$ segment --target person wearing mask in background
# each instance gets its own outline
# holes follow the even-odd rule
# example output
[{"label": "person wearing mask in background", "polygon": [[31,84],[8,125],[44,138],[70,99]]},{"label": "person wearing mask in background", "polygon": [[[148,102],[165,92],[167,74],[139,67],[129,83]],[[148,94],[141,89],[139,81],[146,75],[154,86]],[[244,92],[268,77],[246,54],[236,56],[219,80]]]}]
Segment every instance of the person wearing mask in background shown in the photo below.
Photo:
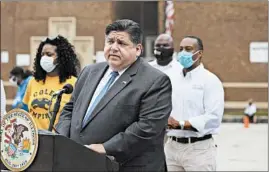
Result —
[{"label": "person wearing mask in background", "polygon": [[[178,75],[182,70],[182,66],[178,63],[176,59],[173,58],[174,50],[173,38],[168,34],[160,34],[155,41],[154,46],[154,54],[156,59],[153,61],[149,62],[150,65],[159,70],[165,73],[170,79],[172,86],[172,103],[173,107],[176,105],[177,97],[180,96],[176,89],[180,83],[179,82]],[[171,114],[176,113],[172,108],[172,110]],[[166,136],[165,139],[165,143],[167,139],[167,137]]]},{"label": "person wearing mask in background", "polygon": [[31,71],[28,70],[24,71],[24,69],[20,67],[15,67],[10,71],[9,82],[14,86],[18,86],[17,92],[12,104],[12,109],[19,108],[23,109],[24,110],[28,111],[28,109],[27,105],[23,104],[22,101],[25,94],[26,89],[29,82],[32,77],[32,75]]},{"label": "person wearing mask in background", "polygon": [[255,115],[257,111],[256,105],[254,104],[252,99],[249,99],[248,102],[248,104],[244,111],[244,115],[248,118],[250,123],[256,123],[257,121],[257,117]]},{"label": "person wearing mask in background", "polygon": [[173,39],[169,34],[160,34],[155,41],[154,46],[154,55],[156,59],[152,61],[149,62],[152,66],[158,69],[170,69],[171,67],[172,66],[168,64],[177,64],[177,66],[179,66],[176,60],[173,59],[174,50]]},{"label": "person wearing mask in background", "polygon": [[182,71],[177,73],[177,76],[179,84],[173,88],[177,93],[177,100],[173,107],[173,112],[168,120],[168,126],[172,129],[167,133],[168,137],[168,140],[165,145],[166,162],[167,162],[168,171],[216,171],[216,147],[212,135],[217,134],[222,120],[224,109],[224,92],[222,84],[218,77],[214,74],[206,69],[201,62],[203,54],[203,44],[201,39],[195,36],[187,36],[180,42],[180,48],[177,60],[183,67]]},{"label": "person wearing mask in background", "polygon": [[1,120],[6,113],[6,94],[4,88],[3,82],[1,79]]},{"label": "person wearing mask in background", "polygon": [[[51,117],[49,111],[53,111],[53,106],[55,102],[55,98],[51,103],[53,93],[63,88],[64,85],[69,84],[74,86],[78,72],[77,70],[79,65],[79,62],[73,47],[68,41],[67,39],[59,35],[53,39],[48,38],[44,41],[41,42],[37,50],[36,57],[34,63],[34,68],[33,77],[30,81],[27,88],[23,101],[28,107],[30,113],[33,117],[37,125],[38,129],[42,129],[47,130],[49,126]],[[57,123],[60,113],[64,105],[70,100],[71,94],[63,94],[59,110],[56,117],[55,124]],[[50,102],[52,106],[50,108]]]}]

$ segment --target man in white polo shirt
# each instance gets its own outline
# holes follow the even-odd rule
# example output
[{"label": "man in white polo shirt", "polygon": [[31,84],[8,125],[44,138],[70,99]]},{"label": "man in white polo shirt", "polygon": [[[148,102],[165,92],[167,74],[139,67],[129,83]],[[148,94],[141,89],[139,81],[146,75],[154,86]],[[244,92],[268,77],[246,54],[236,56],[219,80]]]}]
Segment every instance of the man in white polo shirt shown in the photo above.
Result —
[{"label": "man in white polo shirt", "polygon": [[216,171],[216,147],[212,135],[218,133],[222,119],[224,108],[224,92],[222,84],[218,77],[206,69],[201,62],[203,54],[203,44],[200,38],[193,36],[187,36],[180,42],[180,50],[177,59],[180,64],[184,67],[181,71],[174,74],[177,76],[178,82],[175,88],[172,82],[173,93],[176,97],[175,102],[173,99],[173,108],[168,123],[170,129],[167,134],[169,138],[165,145],[166,162],[167,162],[168,171]]}]

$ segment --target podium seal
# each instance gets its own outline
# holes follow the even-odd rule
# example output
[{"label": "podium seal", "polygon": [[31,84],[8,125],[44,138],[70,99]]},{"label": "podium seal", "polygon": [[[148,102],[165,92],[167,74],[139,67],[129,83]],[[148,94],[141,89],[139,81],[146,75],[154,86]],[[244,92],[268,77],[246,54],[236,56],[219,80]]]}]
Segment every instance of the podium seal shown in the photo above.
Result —
[{"label": "podium seal", "polygon": [[1,121],[1,160],[6,167],[7,168],[12,171],[23,171],[29,167],[35,158],[38,146],[38,130],[33,118],[25,111],[21,109],[15,109],[10,111],[5,115]]}]

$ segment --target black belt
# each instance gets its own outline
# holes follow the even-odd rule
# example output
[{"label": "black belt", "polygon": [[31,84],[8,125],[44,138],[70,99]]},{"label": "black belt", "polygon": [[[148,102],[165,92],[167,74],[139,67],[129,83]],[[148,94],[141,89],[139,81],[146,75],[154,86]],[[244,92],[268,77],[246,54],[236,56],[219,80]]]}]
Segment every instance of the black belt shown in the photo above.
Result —
[{"label": "black belt", "polygon": [[206,140],[212,138],[212,135],[210,134],[208,135],[206,135],[202,137],[196,137],[182,138],[178,138],[174,136],[170,136],[170,138],[173,138],[171,139],[177,142],[186,144],[187,143],[193,143],[199,141]]}]

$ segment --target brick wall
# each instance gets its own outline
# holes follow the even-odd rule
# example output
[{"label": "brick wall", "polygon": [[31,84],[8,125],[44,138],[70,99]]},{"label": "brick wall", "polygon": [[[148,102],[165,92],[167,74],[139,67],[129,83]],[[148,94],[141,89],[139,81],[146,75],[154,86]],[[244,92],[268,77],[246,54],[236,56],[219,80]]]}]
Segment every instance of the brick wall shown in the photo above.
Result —
[{"label": "brick wall", "polygon": [[[184,35],[197,35],[203,40],[205,49],[203,60],[206,67],[213,72],[216,73],[223,82],[267,82],[268,74],[268,64],[258,64],[250,63],[249,58],[249,44],[253,41],[268,41],[268,7],[267,2],[186,2],[178,1],[174,3],[175,5],[175,28],[173,34],[176,52],[178,51],[180,41]],[[48,17],[76,17],[77,21],[77,28],[76,32],[78,36],[94,36],[95,44],[94,46],[96,51],[103,50],[104,42],[104,29],[107,24],[111,22],[114,17],[114,13],[113,2],[87,2],[81,1],[77,2],[73,1],[63,2],[27,2],[1,2],[1,50],[8,50],[10,59],[8,64],[1,64],[1,78],[7,81],[10,69],[15,65],[15,55],[19,53],[30,53],[30,36],[45,36],[48,32]],[[226,101],[243,101],[252,96],[256,101],[260,101],[264,102],[268,101],[268,92],[266,88],[255,88],[251,89],[235,88],[225,88],[226,96]],[[158,7],[159,11],[159,33],[163,32],[163,22],[164,16],[163,1],[159,1]],[[14,87],[6,88],[8,95],[8,99],[14,97]]]},{"label": "brick wall", "polygon": [[94,36],[95,44],[94,46],[96,51],[102,51],[104,44],[104,32],[105,26],[111,22],[112,18],[112,6],[111,2],[85,2],[81,1],[77,2],[72,1],[64,2],[58,2],[54,1],[52,2],[1,2],[1,50],[7,50],[9,53],[9,64],[1,64],[1,78],[7,81],[10,68],[16,64],[15,59],[16,54],[30,53],[30,36],[46,36],[48,33],[48,21],[49,17],[76,17],[77,21],[77,28],[76,32],[77,36]]},{"label": "brick wall", "polygon": [[[76,29],[76,36],[94,36],[94,43],[95,51],[102,51],[104,44],[104,30],[106,25],[112,22],[112,2],[88,2],[82,1],[76,2],[72,1],[62,2],[57,1],[47,2],[1,2],[1,51],[5,50],[9,52],[9,63],[1,63],[1,79],[8,82],[9,72],[16,64],[16,54],[30,54],[30,36],[48,36],[48,21],[49,17],[76,17],[77,24]],[[11,86],[5,86],[7,98],[11,100],[15,97],[16,88]],[[9,110],[10,106],[6,109]]]},{"label": "brick wall", "polygon": [[[236,2],[186,2],[174,1],[175,13],[175,22],[173,35],[176,51],[178,51],[180,42],[185,35],[195,35],[201,38],[204,44],[204,55],[203,60],[205,67],[218,75],[220,79],[224,82],[268,82],[268,63],[250,63],[249,56],[249,46],[250,42],[268,42],[268,2],[254,2],[244,2],[240,1]],[[249,89],[233,88],[227,88],[225,98],[226,101],[245,101],[252,96],[257,101],[268,102],[268,93],[267,88],[253,88]],[[160,17],[159,24],[159,29],[160,33],[164,31],[163,21],[164,15],[164,2],[160,1],[159,4],[159,13]]]},{"label": "brick wall", "polygon": [[[203,40],[204,46],[204,57],[203,59],[205,66],[214,72],[225,82],[267,82],[268,70],[267,72],[268,67],[267,63],[263,64],[251,64],[249,60],[249,44],[253,41],[268,41],[268,9],[267,2],[244,2],[240,1],[238,2],[175,2],[175,23],[173,37],[175,41],[175,48],[178,52],[180,41],[184,35],[197,35]],[[162,3],[160,3],[160,18],[163,18]],[[160,31],[163,32],[163,22],[160,20]]]}]

